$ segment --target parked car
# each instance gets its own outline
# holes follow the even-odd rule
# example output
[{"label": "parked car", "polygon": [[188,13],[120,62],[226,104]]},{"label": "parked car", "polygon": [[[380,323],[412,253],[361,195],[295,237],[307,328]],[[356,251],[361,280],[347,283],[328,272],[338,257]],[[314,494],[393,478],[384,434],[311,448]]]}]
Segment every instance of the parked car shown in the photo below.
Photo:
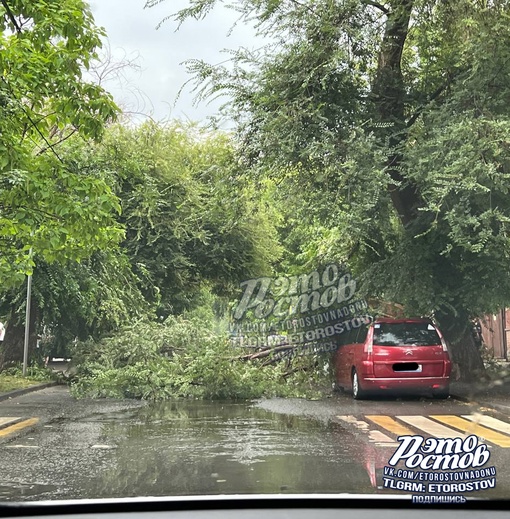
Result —
[{"label": "parked car", "polygon": [[449,394],[451,363],[446,344],[440,331],[430,319],[376,319],[372,324],[343,333],[339,338],[340,343],[334,358],[336,382],[338,387],[352,391],[354,399],[362,399],[370,394],[403,390],[414,393],[432,392],[435,398],[447,398]]}]

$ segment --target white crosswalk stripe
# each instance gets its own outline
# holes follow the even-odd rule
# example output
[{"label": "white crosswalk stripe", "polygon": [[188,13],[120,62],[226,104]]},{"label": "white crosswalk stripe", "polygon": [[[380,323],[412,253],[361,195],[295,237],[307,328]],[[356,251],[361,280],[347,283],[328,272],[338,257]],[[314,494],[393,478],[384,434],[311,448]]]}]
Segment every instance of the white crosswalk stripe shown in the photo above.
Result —
[{"label": "white crosswalk stripe", "polygon": [[478,436],[480,441],[488,444],[491,449],[493,444],[505,448],[510,448],[510,423],[478,413],[479,414],[457,416],[453,415],[432,415],[428,416],[416,415],[399,415],[395,416],[381,415],[367,415],[360,418],[353,415],[336,416],[341,422],[355,428],[366,436],[369,442],[379,446],[398,446],[398,436],[413,434],[444,439],[459,438],[463,439],[472,434]]},{"label": "white crosswalk stripe", "polygon": [[485,426],[500,432],[510,435],[510,424],[509,424],[498,419],[492,417],[479,414],[473,415],[462,415],[463,418],[470,420],[475,423]]},{"label": "white crosswalk stripe", "polygon": [[23,418],[20,417],[0,417],[0,428],[5,426],[10,425],[19,421]]},{"label": "white crosswalk stripe", "polygon": [[397,416],[398,419],[424,432],[433,437],[440,438],[464,438],[467,436],[454,429],[441,424],[423,416]]},{"label": "white crosswalk stripe", "polygon": [[369,440],[371,442],[381,446],[397,446],[398,444],[390,437],[378,430],[371,429],[369,424],[365,421],[356,419],[357,418],[349,414],[344,416],[336,416],[341,420],[349,424],[354,426],[361,431],[368,432]]}]

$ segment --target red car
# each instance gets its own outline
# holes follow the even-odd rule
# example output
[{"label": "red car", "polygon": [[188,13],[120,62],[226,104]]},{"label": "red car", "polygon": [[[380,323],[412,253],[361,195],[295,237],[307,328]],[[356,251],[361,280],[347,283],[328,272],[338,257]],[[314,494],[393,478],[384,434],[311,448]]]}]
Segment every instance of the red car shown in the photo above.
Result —
[{"label": "red car", "polygon": [[334,356],[336,383],[338,387],[352,391],[354,399],[362,399],[370,393],[389,392],[395,390],[404,390],[415,393],[431,392],[437,398],[447,398],[449,394],[449,385],[451,369],[451,363],[446,344],[438,328],[428,319],[377,319],[370,325],[351,330],[340,335],[340,344]]}]

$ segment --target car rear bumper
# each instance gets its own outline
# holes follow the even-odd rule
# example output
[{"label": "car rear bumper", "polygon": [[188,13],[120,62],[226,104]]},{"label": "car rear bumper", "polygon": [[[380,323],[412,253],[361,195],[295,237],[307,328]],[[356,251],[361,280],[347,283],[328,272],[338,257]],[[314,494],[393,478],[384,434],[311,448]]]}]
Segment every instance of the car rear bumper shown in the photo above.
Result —
[{"label": "car rear bumper", "polygon": [[360,382],[362,386],[365,390],[420,390],[441,390],[449,387],[450,379],[449,377],[422,377],[418,378],[404,377],[379,378],[373,377],[362,378]]}]

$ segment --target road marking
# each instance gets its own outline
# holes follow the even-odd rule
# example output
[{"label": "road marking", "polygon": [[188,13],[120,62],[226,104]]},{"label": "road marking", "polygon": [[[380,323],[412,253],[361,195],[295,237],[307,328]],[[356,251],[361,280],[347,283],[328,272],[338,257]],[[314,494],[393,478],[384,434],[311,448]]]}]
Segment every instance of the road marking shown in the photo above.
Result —
[{"label": "road marking", "polygon": [[0,437],[4,437],[14,433],[25,428],[35,424],[38,423],[39,419],[37,418],[31,418],[15,424],[0,430]]},{"label": "road marking", "polygon": [[336,416],[341,420],[351,425],[353,425],[364,432],[368,432],[369,437],[369,441],[377,444],[386,446],[388,445],[395,446],[399,445],[390,437],[380,431],[374,430],[370,430],[370,425],[365,421],[359,420],[355,417],[351,415],[347,415],[343,416]]},{"label": "road marking", "polygon": [[12,424],[23,419],[20,417],[0,417],[0,428],[1,428],[10,424]]},{"label": "road marking", "polygon": [[[510,424],[489,416],[476,414],[459,416],[453,415],[429,415],[428,417],[419,415],[399,415],[395,417],[384,415],[364,415],[366,419],[397,437],[403,435],[413,435],[417,434],[411,429],[416,429],[423,434],[438,438],[459,438],[464,439],[469,435],[475,435],[484,440],[504,448],[510,448]],[[378,430],[372,429],[367,421],[361,420],[352,415],[337,416],[337,418],[368,434],[369,441],[379,446],[391,446],[398,445],[393,438]],[[399,422],[403,422],[412,428],[407,427]]]},{"label": "road marking", "polygon": [[433,421],[426,417],[418,415],[416,416],[397,416],[398,419],[412,426],[425,432],[433,437],[440,438],[454,438],[459,437],[463,438],[466,436],[457,431]]},{"label": "road marking", "polygon": [[463,418],[470,420],[478,424],[480,424],[503,433],[510,434],[510,424],[507,423],[492,417],[479,414],[473,415],[462,415]]},{"label": "road marking", "polygon": [[510,447],[510,437],[486,428],[463,418],[452,415],[431,415],[431,418],[461,430],[469,434],[473,434],[481,438],[497,445],[501,447],[508,448]]},{"label": "road marking", "polygon": [[366,415],[365,417],[381,427],[398,436],[401,435],[413,435],[412,431],[403,425],[399,423],[391,417],[382,415]]},{"label": "road marking", "polygon": [[386,435],[380,431],[376,430],[369,430],[369,440],[381,446],[398,446],[399,444]]},{"label": "road marking", "polygon": [[362,430],[366,430],[369,429],[369,425],[366,421],[359,420],[355,417],[351,415],[347,415],[343,416],[337,416],[340,420],[344,421],[349,424],[353,425]]},{"label": "road marking", "polygon": [[40,448],[39,446],[31,445],[16,444],[14,445],[6,445],[5,448],[21,448],[32,449],[36,449]]}]

